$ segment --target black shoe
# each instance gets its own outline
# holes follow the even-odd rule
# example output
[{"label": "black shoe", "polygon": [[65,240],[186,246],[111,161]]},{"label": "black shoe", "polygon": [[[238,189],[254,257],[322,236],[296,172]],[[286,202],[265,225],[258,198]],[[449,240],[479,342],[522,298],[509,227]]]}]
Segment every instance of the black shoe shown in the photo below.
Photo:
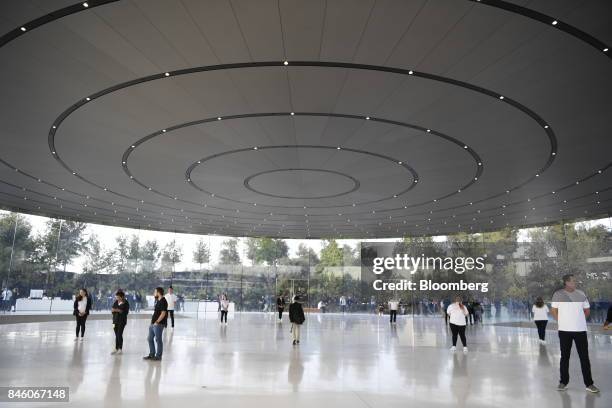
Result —
[{"label": "black shoe", "polygon": [[149,355],[144,357],[143,356],[143,360],[152,360],[156,357]]},{"label": "black shoe", "polygon": [[297,344],[300,344],[300,342],[301,341],[297,340]]},{"label": "black shoe", "polygon": [[294,341],[293,339],[293,343],[291,344],[296,345],[297,344],[295,339]]},{"label": "black shoe", "polygon": [[151,360],[156,361],[161,361],[162,359],[162,358],[160,355],[159,357],[155,356],[151,358]]}]

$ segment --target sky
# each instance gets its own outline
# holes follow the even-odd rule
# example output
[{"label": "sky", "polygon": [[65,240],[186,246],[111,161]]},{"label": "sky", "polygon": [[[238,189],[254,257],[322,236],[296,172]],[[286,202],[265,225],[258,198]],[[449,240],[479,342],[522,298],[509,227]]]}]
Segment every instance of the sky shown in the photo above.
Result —
[{"label": "sky", "polygon": [[[86,231],[86,238],[93,234],[97,236],[104,250],[113,249],[116,245],[115,239],[119,236],[123,235],[129,238],[134,234],[138,235],[141,245],[148,240],[157,240],[161,249],[174,238],[183,251],[183,260],[175,266],[175,270],[194,270],[200,267],[193,262],[193,253],[196,244],[201,237],[207,242],[211,256],[211,264],[217,264],[223,241],[229,238],[225,236],[185,234],[134,229],[94,224],[88,224]],[[289,249],[289,256],[295,256],[299,245],[303,244],[311,248],[319,255],[324,241],[315,240],[286,239]],[[22,214],[32,224],[32,235],[43,234],[48,218],[34,215]],[[612,218],[598,219],[581,223],[590,226],[603,225],[612,231]],[[250,261],[246,257],[246,238],[239,238],[239,251],[243,264],[249,265]],[[73,264],[68,266],[66,270],[78,272],[82,271],[85,260],[83,256],[74,260]],[[342,246],[346,244],[353,247],[363,240],[349,239],[338,239],[338,244]],[[529,229],[520,229],[518,236],[518,241],[528,241]],[[368,241],[389,242],[400,240],[402,238],[393,238],[389,239],[368,239]],[[445,241],[445,236],[434,237],[434,241]],[[7,211],[0,211],[0,214],[7,214]]]}]

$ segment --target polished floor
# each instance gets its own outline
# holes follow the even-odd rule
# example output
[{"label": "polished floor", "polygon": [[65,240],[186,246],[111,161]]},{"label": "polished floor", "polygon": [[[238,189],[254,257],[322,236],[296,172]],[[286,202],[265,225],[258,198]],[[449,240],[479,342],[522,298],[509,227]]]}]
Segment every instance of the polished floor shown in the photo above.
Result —
[{"label": "polished floor", "polygon": [[124,355],[110,356],[113,337],[110,321],[94,320],[88,322],[85,342],[75,344],[73,322],[53,322],[0,325],[0,386],[70,386],[70,403],[2,404],[7,407],[45,406],[106,407],[272,407],[409,407],[542,407],[612,407],[612,336],[592,332],[589,338],[593,377],[603,393],[596,395],[585,392],[575,349],[572,356],[570,390],[563,393],[557,392],[559,349],[555,331],[548,331],[549,345],[539,346],[534,329],[487,325],[468,328],[469,354],[449,352],[450,336],[441,318],[399,318],[396,326],[390,327],[387,318],[370,315],[309,315],[303,329],[301,346],[292,347],[289,321],[277,325],[272,314],[244,313],[231,318],[227,326],[221,326],[210,316],[206,319],[187,318],[177,319],[176,328],[165,332],[165,349],[163,362],[145,362],[147,320],[131,319],[125,332]]}]

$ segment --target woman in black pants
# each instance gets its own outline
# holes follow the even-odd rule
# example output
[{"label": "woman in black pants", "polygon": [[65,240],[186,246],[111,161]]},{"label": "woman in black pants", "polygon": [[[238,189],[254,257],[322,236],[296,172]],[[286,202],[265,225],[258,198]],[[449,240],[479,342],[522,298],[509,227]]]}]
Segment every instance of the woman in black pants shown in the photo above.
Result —
[{"label": "woman in black pants", "polygon": [[535,303],[532,308],[532,312],[534,321],[537,327],[539,339],[540,344],[545,344],[545,332],[548,321],[548,316],[549,310],[541,297],[538,297]]},{"label": "woman in black pants", "polygon": [[465,317],[468,316],[468,308],[462,303],[462,299],[459,296],[455,298],[455,302],[450,305],[447,310],[447,313],[449,317],[449,324],[452,334],[452,344],[451,351],[456,351],[457,336],[459,336],[464,347],[463,348],[464,353],[468,353],[465,331],[467,322]]},{"label": "woman in black pants", "polygon": [[81,341],[83,341],[85,330],[85,325],[92,303],[91,298],[85,288],[81,288],[79,292],[78,296],[76,296],[73,306],[74,309],[73,314],[76,318],[76,336],[75,341],[77,341],[79,337],[79,330],[81,334]]},{"label": "woman in black pants", "polygon": [[122,353],[123,337],[123,332],[127,322],[127,315],[128,315],[130,306],[123,291],[118,290],[115,296],[116,300],[112,306],[113,325],[115,334],[115,349],[110,353],[114,355]]}]

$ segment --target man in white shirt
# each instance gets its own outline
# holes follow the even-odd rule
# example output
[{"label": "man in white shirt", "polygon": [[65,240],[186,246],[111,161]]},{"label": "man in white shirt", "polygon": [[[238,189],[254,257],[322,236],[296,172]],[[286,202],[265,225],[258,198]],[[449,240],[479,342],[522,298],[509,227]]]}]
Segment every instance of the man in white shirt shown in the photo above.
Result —
[{"label": "man in white shirt", "polygon": [[581,368],[584,382],[587,391],[598,394],[599,390],[594,384],[591,375],[590,362],[588,352],[588,344],[586,319],[590,313],[590,306],[586,296],[582,291],[576,289],[576,278],[571,274],[563,276],[564,288],[557,291],[553,295],[551,307],[551,313],[558,323],[558,332],[560,343],[561,354],[560,363],[560,382],[557,388],[560,391],[565,391],[569,382],[569,361],[571,353],[572,342],[575,342],[580,360]]},{"label": "man in white shirt", "polygon": [[396,321],[397,313],[399,305],[399,301],[395,300],[396,299],[391,299],[388,303],[389,307],[390,319],[390,323],[392,324],[396,324]]},{"label": "man in white shirt", "polygon": [[177,297],[173,292],[173,288],[171,285],[168,289],[168,293],[164,296],[166,300],[168,305],[167,310],[170,317],[171,323],[171,327],[173,330],[174,326],[174,313],[175,305],[177,298]]},{"label": "man in white shirt", "polygon": [[3,311],[9,311],[11,310],[11,306],[12,292],[9,288],[5,288],[2,293],[2,307]]}]

